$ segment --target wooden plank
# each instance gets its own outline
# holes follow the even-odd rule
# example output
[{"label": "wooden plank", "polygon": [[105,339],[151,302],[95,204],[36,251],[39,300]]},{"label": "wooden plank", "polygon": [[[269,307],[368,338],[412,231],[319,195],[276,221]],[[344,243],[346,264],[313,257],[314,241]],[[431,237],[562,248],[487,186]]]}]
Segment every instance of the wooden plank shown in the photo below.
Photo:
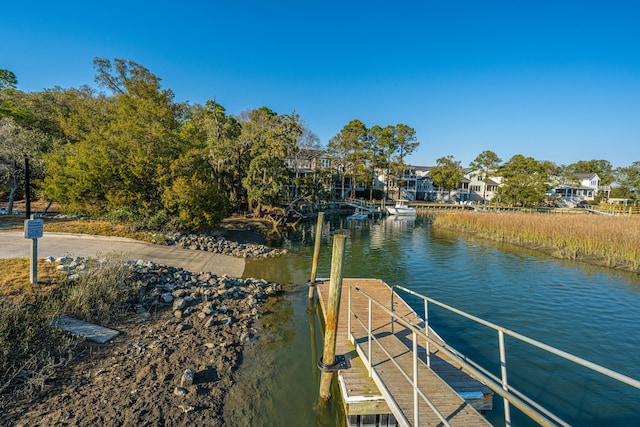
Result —
[{"label": "wooden plank", "polygon": [[66,315],[53,319],[52,325],[57,328],[75,335],[84,337],[91,341],[99,343],[105,343],[110,341],[117,336],[121,332],[115,330],[97,325],[79,320]]},{"label": "wooden plank", "polygon": [[[347,325],[348,319],[348,311],[347,307],[348,295],[343,294],[342,297],[338,323],[338,335],[336,341],[336,354],[347,355],[351,358],[351,369],[338,371],[338,378],[346,415],[392,414],[390,408],[373,380],[369,377],[367,369],[352,343],[349,341]],[[326,313],[326,304],[328,297],[329,279],[318,279],[316,284],[319,300],[323,314]],[[346,283],[343,279],[343,288]]]},{"label": "wooden plank", "polygon": [[[428,398],[437,403],[438,409],[445,414],[453,425],[489,425],[486,421],[472,406],[479,410],[491,409],[493,394],[488,388],[463,372],[455,360],[432,351],[431,356],[432,370],[420,361],[419,382],[421,389],[429,390]],[[352,359],[352,368],[338,373],[346,414],[388,414],[392,412],[387,404],[381,404],[383,395],[368,374],[368,368],[349,339],[347,328],[349,317],[348,312],[349,286],[356,285],[380,302],[390,301],[391,289],[383,282],[377,279],[344,279],[336,349],[336,354],[349,354]],[[411,333],[396,323],[396,337],[391,332],[390,316],[380,309],[376,310],[375,303],[372,307],[372,326],[375,336],[393,351],[399,364],[412,376]],[[378,374],[385,377],[382,387],[388,390],[409,420],[413,422],[413,391],[409,383],[377,345],[372,343],[374,366]],[[351,309],[366,326],[368,320],[369,302],[364,296],[352,290]],[[352,327],[359,352],[367,359],[369,355],[365,329],[352,317]],[[393,308],[416,324],[423,322],[403,300],[396,297]],[[419,409],[421,426],[440,421],[424,403]],[[324,314],[328,290],[328,281],[323,280],[317,289],[321,306]],[[466,402],[458,394],[468,395],[473,391],[473,398]],[[424,361],[425,349],[423,345],[418,348]],[[439,375],[451,383],[449,385]]]},{"label": "wooden plank", "polygon": [[[368,339],[365,331],[355,332],[355,339],[366,358],[370,357],[376,372],[380,377],[382,382],[395,402],[401,410],[411,425],[414,419],[414,396],[413,389],[409,381],[392,361],[393,359],[409,377],[413,378],[413,354],[397,337],[385,331],[380,331],[376,336],[378,343],[372,343],[370,356],[368,348]],[[474,425],[490,425],[487,421],[479,414],[447,384],[421,361],[418,364],[418,381],[419,387],[442,415],[453,425],[469,426]],[[418,412],[421,425],[436,425],[440,423],[439,418],[422,399],[418,398]],[[386,349],[392,357],[383,352],[380,345]]]}]

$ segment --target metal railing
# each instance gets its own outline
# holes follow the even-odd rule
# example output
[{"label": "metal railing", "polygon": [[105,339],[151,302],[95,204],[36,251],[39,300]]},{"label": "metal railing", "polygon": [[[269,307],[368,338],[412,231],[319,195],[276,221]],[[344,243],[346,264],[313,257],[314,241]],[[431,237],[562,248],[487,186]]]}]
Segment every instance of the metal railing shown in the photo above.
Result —
[{"label": "metal railing", "polygon": [[375,205],[377,204],[370,203],[366,201],[361,199],[348,198],[344,200],[341,202],[355,208],[370,212],[374,212],[379,208]]},{"label": "metal railing", "polygon": [[[511,426],[510,404],[515,406],[532,419],[542,425],[570,425],[516,389],[508,383],[506,356],[506,351],[504,339],[505,335],[512,337],[528,344],[633,387],[640,390],[640,381],[548,345],[477,317],[401,286],[396,285],[391,287],[391,310],[384,308],[391,316],[393,334],[395,321],[417,333],[415,329],[421,329],[418,334],[424,338],[426,343],[426,364],[430,367],[430,345],[434,346],[439,350],[457,358],[461,364],[464,371],[481,381],[504,399],[505,425]],[[497,331],[498,335],[501,377],[497,377],[490,372],[447,344],[439,342],[430,335],[434,332],[429,330],[429,302],[442,308]],[[424,328],[411,322],[394,312],[394,298],[397,294],[397,289],[423,300],[424,306]]]},{"label": "metal railing", "polygon": [[[347,327],[349,338],[358,349],[358,345],[353,338],[351,324],[351,318],[354,317],[358,322],[367,332],[367,337],[368,357],[362,357],[368,369],[370,378],[373,378],[388,402],[392,399],[382,380],[377,374],[373,366],[372,355],[372,344],[375,342],[404,377],[411,385],[413,389],[413,409],[414,413],[413,426],[419,426],[419,398],[423,400],[436,415],[442,424],[448,427],[451,425],[446,418],[436,407],[433,403],[418,386],[418,353],[417,348],[419,335],[423,335],[421,331],[394,313],[357,286],[350,286],[349,291],[348,306],[348,327]],[[412,371],[411,375],[404,370],[397,362],[393,356],[388,352],[372,332],[372,304],[376,304],[380,308],[392,317],[398,317],[396,320],[412,330]],[[368,298],[368,303],[367,324],[365,325],[358,314],[352,311],[351,306],[351,290],[354,289]],[[401,425],[408,426],[412,425],[399,407],[393,405],[389,405],[396,419]]]}]

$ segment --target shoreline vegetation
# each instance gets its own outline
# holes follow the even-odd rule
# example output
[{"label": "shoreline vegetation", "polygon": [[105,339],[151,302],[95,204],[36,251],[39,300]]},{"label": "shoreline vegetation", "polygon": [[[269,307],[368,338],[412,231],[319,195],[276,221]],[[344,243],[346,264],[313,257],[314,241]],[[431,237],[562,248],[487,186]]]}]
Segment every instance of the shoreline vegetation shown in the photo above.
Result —
[{"label": "shoreline vegetation", "polygon": [[[234,350],[234,358],[224,352],[215,368],[197,368],[201,362],[192,351],[194,346],[208,346],[214,326],[200,330],[201,314],[196,311],[193,315],[178,315],[165,307],[168,296],[157,292],[142,302],[139,298],[145,288],[148,294],[150,285],[142,288],[126,285],[130,275],[124,259],[111,259],[107,262],[89,261],[78,280],[70,280],[60,261],[38,263],[38,284],[30,285],[28,275],[28,258],[0,259],[0,387],[0,407],[7,416],[0,416],[3,421],[36,418],[39,409],[27,410],[34,402],[64,399],[63,385],[56,385],[61,378],[72,377],[78,366],[95,366],[107,357],[89,357],[95,350],[119,358],[128,336],[168,323],[184,330],[175,334],[167,333],[166,342],[161,343],[167,354],[173,354],[180,365],[191,359],[202,384],[186,388],[185,402],[196,402],[183,407],[203,407],[203,402],[197,401],[201,387],[210,387],[215,397],[207,403],[217,418],[222,414],[222,397],[233,382],[233,373],[241,359],[240,353],[245,341],[246,331],[239,329],[220,343],[220,350]],[[70,218],[59,219],[45,218],[45,232],[61,232],[126,237],[158,244],[179,244],[188,249],[198,249],[199,240],[185,246],[184,241],[169,242],[165,237],[169,234],[138,228],[133,225],[94,219]],[[217,243],[236,243],[243,247],[261,246],[274,227],[266,220],[237,216],[227,218],[212,232]],[[63,313],[69,313],[81,319],[114,326],[128,333],[108,347],[92,344],[59,331],[51,326],[52,319]],[[191,273],[184,271],[161,277],[149,271],[149,283],[178,286]],[[25,217],[16,215],[0,215],[0,232],[22,230]],[[144,359],[131,359],[125,354],[123,361],[131,370],[141,370]],[[178,419],[187,411],[178,407],[166,407],[165,416]],[[261,314],[257,301],[246,316],[248,320],[259,321]],[[80,415],[71,410],[60,417],[74,416],[76,422],[82,422],[88,414]],[[236,297],[225,297],[221,305],[229,316],[229,305]],[[160,394],[166,399],[176,400],[172,387]],[[245,315],[237,315],[228,322],[223,318],[220,324],[232,325],[236,318],[243,319]],[[205,381],[206,373],[216,371],[216,381]],[[223,279],[235,283],[252,283],[251,279]],[[236,286],[225,282],[226,292],[234,291]],[[138,318],[143,307],[147,316],[135,322],[131,320]],[[193,417],[205,412],[192,410],[188,416]],[[151,348],[157,343],[152,342],[144,344]],[[243,252],[232,256],[247,257]],[[90,392],[97,395],[101,392],[96,389]],[[167,375],[180,375],[172,370]]]},{"label": "shoreline vegetation", "polygon": [[435,213],[431,217],[434,227],[453,230],[491,240],[515,245],[540,251],[562,259],[575,260],[622,270],[640,273],[640,216],[552,215],[537,213],[509,212],[492,213],[469,211],[448,211]]},{"label": "shoreline vegetation", "polygon": [[[131,315],[131,305],[124,302],[132,300],[131,290],[121,288],[122,262],[108,262],[91,282],[91,288],[85,280],[75,285],[69,282],[55,264],[43,263],[39,265],[39,285],[29,285],[26,270],[27,259],[0,260],[2,274],[0,281],[0,348],[6,355],[0,368],[0,408],[10,409],[16,398],[22,404],[47,394],[58,371],[67,369],[83,359],[82,343],[50,328],[51,318],[61,312],[75,312],[88,320],[100,312],[102,320],[118,323],[122,316]],[[559,258],[579,261],[633,272],[640,273],[640,216],[553,215],[521,212],[481,212],[458,210],[454,211],[435,211],[427,215],[432,221],[435,228],[451,230],[469,235],[537,250]],[[47,219],[45,223],[45,231],[106,235],[135,238],[149,242],[156,239],[158,244],[167,244],[158,237],[163,234],[140,230],[131,226],[103,220],[83,219]],[[217,232],[239,241],[264,241],[265,235],[273,231],[272,225],[255,218],[233,217],[224,220]],[[0,219],[0,230],[17,229],[23,227],[23,218],[7,215]],[[169,315],[158,317],[157,322],[171,319]]]}]

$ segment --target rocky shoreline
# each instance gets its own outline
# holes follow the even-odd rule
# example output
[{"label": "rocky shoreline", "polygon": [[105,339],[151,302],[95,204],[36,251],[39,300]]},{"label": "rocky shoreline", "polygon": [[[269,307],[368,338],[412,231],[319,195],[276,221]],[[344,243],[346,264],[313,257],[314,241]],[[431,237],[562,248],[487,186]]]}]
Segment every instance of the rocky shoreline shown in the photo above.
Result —
[{"label": "rocky shoreline", "polygon": [[233,240],[229,240],[222,236],[195,235],[193,234],[177,234],[167,239],[168,244],[173,244],[185,249],[200,250],[220,254],[233,256],[243,258],[264,258],[284,255],[287,251],[284,249],[274,249],[261,244],[251,243],[240,243]]},{"label": "rocky shoreline", "polygon": [[[234,373],[242,361],[242,355],[245,348],[254,344],[260,333],[261,306],[270,298],[278,294],[279,286],[260,279],[243,279],[189,271],[148,261],[130,261],[131,275],[124,283],[140,290],[138,297],[127,302],[129,314],[114,326],[122,333],[112,341],[102,345],[86,342],[85,357],[66,369],[57,383],[35,401],[19,402],[2,416],[3,424],[16,426],[39,425],[79,426],[90,425],[224,425],[223,414],[225,399],[234,382]],[[87,262],[80,259],[66,259],[65,263],[73,266],[72,274],[82,274],[78,267]]]}]

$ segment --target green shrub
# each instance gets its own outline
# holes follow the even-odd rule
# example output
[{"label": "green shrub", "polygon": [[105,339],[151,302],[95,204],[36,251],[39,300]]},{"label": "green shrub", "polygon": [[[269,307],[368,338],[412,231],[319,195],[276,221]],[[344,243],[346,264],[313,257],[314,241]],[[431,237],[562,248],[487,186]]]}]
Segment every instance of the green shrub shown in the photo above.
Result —
[{"label": "green shrub", "polygon": [[122,223],[130,226],[137,230],[162,230],[167,227],[171,219],[167,211],[163,209],[143,210],[128,208],[119,208],[108,212],[101,216],[102,219],[118,223]]}]

